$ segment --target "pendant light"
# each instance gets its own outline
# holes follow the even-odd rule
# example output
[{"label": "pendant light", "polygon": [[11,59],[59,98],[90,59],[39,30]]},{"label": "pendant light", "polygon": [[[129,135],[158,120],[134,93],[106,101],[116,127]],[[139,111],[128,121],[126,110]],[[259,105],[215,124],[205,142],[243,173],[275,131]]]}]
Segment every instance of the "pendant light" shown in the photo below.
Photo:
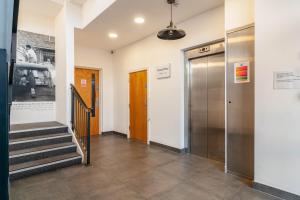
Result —
[{"label": "pendant light", "polygon": [[165,28],[167,29],[164,29],[158,32],[157,36],[159,39],[166,40],[175,40],[180,39],[186,36],[186,34],[184,30],[178,29],[177,28],[174,24],[173,21],[173,4],[177,3],[176,2],[176,0],[167,0],[167,3],[170,4],[171,8],[171,18],[170,25]]}]

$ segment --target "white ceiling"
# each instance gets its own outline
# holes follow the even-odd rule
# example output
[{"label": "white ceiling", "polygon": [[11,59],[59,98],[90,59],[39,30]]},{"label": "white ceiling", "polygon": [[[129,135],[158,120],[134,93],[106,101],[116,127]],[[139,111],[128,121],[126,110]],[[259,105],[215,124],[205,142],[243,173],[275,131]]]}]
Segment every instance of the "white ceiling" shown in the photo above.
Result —
[{"label": "white ceiling", "polygon": [[42,16],[53,17],[55,17],[59,12],[63,5],[63,0],[20,0],[20,4],[19,8],[21,10],[18,12],[22,13],[20,14],[28,12],[34,14]]},{"label": "white ceiling", "polygon": [[88,0],[70,0],[70,2],[74,3],[75,4],[82,5]]},{"label": "white ceiling", "polygon": [[[170,7],[166,2],[166,0],[117,0],[114,4],[107,9],[86,27],[83,30],[75,29],[75,39],[77,44],[82,45],[109,50],[117,49],[138,40],[142,39],[167,26],[170,20]],[[224,4],[224,0],[179,0],[179,5],[174,10],[174,17],[175,23],[181,22],[201,13]],[[133,19],[137,16],[141,16],[145,18],[145,24],[141,25],[134,24]],[[112,31],[118,33],[119,37],[113,40],[108,38],[107,34]]]},{"label": "white ceiling", "polygon": [[[20,13],[22,13],[20,14],[28,12],[40,16],[44,16],[53,18],[56,17],[60,10],[63,6],[65,0],[20,0],[20,7],[19,5]],[[81,6],[88,0],[68,0],[70,2]]]}]

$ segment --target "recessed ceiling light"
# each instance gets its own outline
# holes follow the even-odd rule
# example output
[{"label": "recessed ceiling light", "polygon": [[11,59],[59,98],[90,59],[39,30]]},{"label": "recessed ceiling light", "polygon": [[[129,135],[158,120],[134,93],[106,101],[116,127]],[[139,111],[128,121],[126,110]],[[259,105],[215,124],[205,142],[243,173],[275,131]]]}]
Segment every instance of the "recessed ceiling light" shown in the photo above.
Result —
[{"label": "recessed ceiling light", "polygon": [[135,23],[139,24],[143,24],[145,21],[146,20],[142,17],[136,17],[134,20]]},{"label": "recessed ceiling light", "polygon": [[108,36],[113,39],[114,39],[118,38],[118,34],[116,33],[110,32],[112,33],[108,33]]}]

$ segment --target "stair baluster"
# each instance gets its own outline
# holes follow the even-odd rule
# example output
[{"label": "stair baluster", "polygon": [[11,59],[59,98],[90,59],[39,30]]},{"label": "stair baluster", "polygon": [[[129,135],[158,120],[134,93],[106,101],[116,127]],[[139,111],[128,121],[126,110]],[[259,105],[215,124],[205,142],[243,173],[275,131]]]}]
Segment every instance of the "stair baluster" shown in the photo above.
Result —
[{"label": "stair baluster", "polygon": [[[89,108],[84,101],[77,90],[74,85],[71,84],[71,123],[72,129],[80,145],[82,150],[84,153],[85,164],[88,165],[90,164],[90,120],[92,115],[93,117],[94,107],[95,103],[92,103],[92,108]],[[95,101],[95,96],[94,91],[95,93],[95,84],[92,80],[92,102]]]}]

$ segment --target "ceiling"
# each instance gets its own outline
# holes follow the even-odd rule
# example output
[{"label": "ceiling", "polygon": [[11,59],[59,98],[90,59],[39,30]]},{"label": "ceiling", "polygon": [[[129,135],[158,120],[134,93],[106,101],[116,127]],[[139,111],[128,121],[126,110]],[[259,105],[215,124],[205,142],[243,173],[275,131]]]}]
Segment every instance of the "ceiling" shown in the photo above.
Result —
[{"label": "ceiling", "polygon": [[75,4],[82,5],[88,0],[70,0],[70,2],[74,3]]},{"label": "ceiling", "polygon": [[[170,20],[170,7],[166,2],[166,0],[118,0],[86,27],[83,30],[75,29],[75,39],[77,44],[109,50],[117,49],[136,41],[142,39],[167,26]],[[174,8],[174,17],[175,23],[181,22],[210,9],[223,5],[224,0],[178,0],[179,5]],[[145,18],[145,23],[142,25],[138,25],[133,22],[133,19],[138,16],[141,16]],[[116,39],[111,39],[107,36],[109,32],[116,32],[120,36]]]},{"label": "ceiling", "polygon": [[[19,6],[21,15],[22,14],[27,12],[41,16],[51,17],[52,18],[56,17],[60,10],[63,6],[65,0],[20,0],[20,6]],[[70,2],[81,6],[88,0],[68,0]]]},{"label": "ceiling", "polygon": [[22,14],[27,12],[38,15],[50,17],[55,17],[59,12],[63,5],[63,0],[20,0],[20,6],[19,6],[21,15]]}]

